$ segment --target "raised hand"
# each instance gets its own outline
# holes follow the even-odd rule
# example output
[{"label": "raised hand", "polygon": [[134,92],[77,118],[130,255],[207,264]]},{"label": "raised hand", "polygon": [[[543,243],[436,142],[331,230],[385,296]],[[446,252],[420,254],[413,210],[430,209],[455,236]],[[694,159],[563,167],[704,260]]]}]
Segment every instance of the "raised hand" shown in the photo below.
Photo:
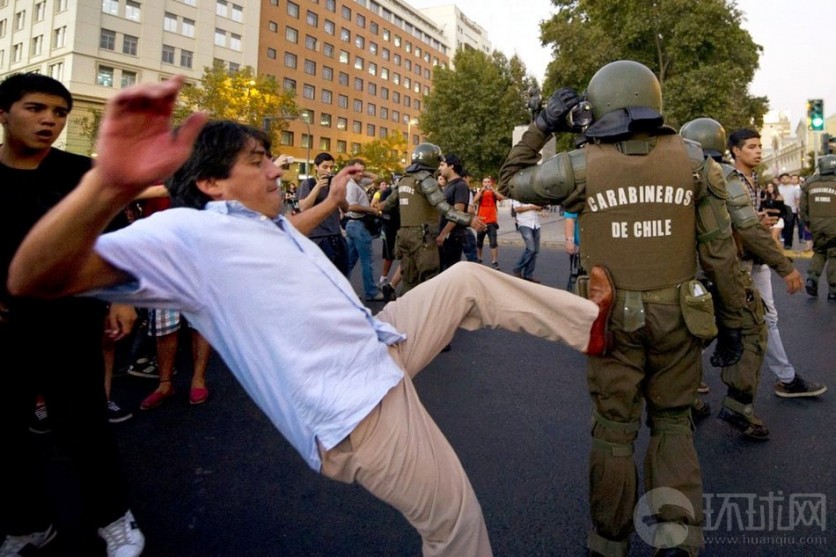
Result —
[{"label": "raised hand", "polygon": [[182,76],[177,76],[161,83],[142,84],[123,90],[108,103],[100,129],[96,147],[97,157],[95,166],[105,184],[138,189],[137,193],[146,186],[162,182],[184,163],[190,154],[194,141],[208,118],[204,113],[194,113],[179,127],[173,130],[171,118],[177,96],[184,83]]}]

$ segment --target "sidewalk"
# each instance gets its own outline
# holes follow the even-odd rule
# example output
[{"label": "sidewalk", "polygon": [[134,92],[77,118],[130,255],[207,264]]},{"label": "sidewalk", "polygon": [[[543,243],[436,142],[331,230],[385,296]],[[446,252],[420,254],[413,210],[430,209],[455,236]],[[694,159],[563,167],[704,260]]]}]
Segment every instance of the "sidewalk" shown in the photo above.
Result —
[{"label": "sidewalk", "polygon": [[[541,247],[563,247],[565,242],[564,227],[564,217],[560,214],[558,206],[554,206],[548,211],[541,213],[540,217],[541,229]],[[497,235],[499,245],[508,245],[523,246],[523,241],[515,226],[515,222],[510,213],[510,200],[500,202],[498,210],[498,217],[499,229]]]}]

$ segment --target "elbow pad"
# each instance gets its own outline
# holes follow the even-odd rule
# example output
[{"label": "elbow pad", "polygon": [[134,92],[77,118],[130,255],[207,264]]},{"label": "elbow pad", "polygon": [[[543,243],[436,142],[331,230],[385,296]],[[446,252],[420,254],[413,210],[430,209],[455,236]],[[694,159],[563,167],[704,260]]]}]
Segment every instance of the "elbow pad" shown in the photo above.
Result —
[{"label": "elbow pad", "polygon": [[577,150],[570,153],[563,152],[546,159],[542,164],[531,166],[520,171],[509,181],[509,196],[523,203],[528,203],[540,205],[549,204],[561,204],[575,187],[576,179],[575,173],[576,169],[585,170],[585,157],[582,151]]},{"label": "elbow pad", "polygon": [[448,203],[444,194],[438,186],[437,180],[434,177],[430,176],[421,180],[419,186],[421,191],[431,205],[448,220],[460,225],[467,226],[471,223],[471,215],[457,210]]},{"label": "elbow pad", "polygon": [[752,206],[747,188],[736,174],[732,174],[727,177],[727,190],[728,194],[727,207],[732,222],[732,226],[736,229],[747,229],[758,224],[760,220],[755,210]]},{"label": "elbow pad", "polygon": [[702,196],[697,203],[697,238],[699,243],[707,243],[717,239],[726,239],[732,236],[731,218],[726,204],[728,196],[723,170],[716,162],[709,158],[705,160],[705,164],[701,172],[695,173],[697,179],[704,182],[704,187],[697,186],[697,190],[702,192]]}]

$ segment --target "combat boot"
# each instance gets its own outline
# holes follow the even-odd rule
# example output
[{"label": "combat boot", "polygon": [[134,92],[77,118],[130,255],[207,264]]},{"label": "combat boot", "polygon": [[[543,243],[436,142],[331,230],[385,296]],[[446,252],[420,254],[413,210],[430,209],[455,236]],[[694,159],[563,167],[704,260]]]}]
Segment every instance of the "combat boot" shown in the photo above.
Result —
[{"label": "combat boot", "polygon": [[807,294],[813,297],[817,297],[818,293],[818,281],[812,278],[811,276],[806,279],[805,287]]}]

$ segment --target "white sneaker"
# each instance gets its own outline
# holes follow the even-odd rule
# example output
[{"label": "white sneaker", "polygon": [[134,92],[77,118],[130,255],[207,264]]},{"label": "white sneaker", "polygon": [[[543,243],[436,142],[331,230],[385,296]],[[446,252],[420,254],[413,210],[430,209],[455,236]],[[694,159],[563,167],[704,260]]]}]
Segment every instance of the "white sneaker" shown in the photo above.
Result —
[{"label": "white sneaker", "polygon": [[145,539],[134,518],[131,511],[129,509],[125,515],[103,528],[98,529],[98,535],[105,540],[107,547],[107,553],[108,557],[137,557],[143,552]]},{"label": "white sneaker", "polygon": [[39,549],[45,546],[53,540],[58,533],[51,524],[46,530],[39,532],[35,532],[27,535],[17,536],[7,535],[0,548],[0,557],[15,557],[21,555],[25,555],[32,554]]}]

